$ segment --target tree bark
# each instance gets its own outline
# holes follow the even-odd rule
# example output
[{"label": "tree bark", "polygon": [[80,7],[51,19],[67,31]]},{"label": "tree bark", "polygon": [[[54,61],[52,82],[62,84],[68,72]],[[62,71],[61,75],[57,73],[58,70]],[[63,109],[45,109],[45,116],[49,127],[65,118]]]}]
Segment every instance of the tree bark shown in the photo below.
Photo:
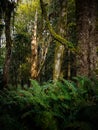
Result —
[{"label": "tree bark", "polygon": [[11,50],[12,46],[11,33],[10,28],[11,20],[11,16],[12,10],[8,9],[11,8],[7,6],[7,8],[5,12],[5,29],[6,43],[6,50],[5,61],[4,68],[3,72],[5,85],[8,85],[10,77],[9,74],[10,65],[11,57]]},{"label": "tree bark", "polygon": [[[62,45],[58,45],[55,50],[55,56],[54,65],[53,76],[53,80],[56,81],[60,78],[61,74],[61,67],[63,58],[64,46]],[[58,42],[58,44],[59,44],[59,43]]]},{"label": "tree bark", "polygon": [[36,10],[35,16],[34,27],[32,39],[31,44],[31,78],[33,79],[37,79],[38,71],[38,49],[37,36],[37,12]]},{"label": "tree bark", "polygon": [[5,1],[1,1],[2,10],[4,15],[5,26],[5,30],[6,44],[6,51],[5,60],[3,72],[3,78],[5,83],[5,87],[9,85],[8,84],[10,79],[9,69],[10,70],[11,55],[12,44],[11,35],[11,15],[14,10],[15,6],[15,3],[13,2],[8,1],[4,0]]},{"label": "tree bark", "polygon": [[80,0],[76,0],[76,14],[77,18],[76,16],[77,24],[77,33],[78,47],[77,64],[77,75],[88,76],[92,76],[90,75],[94,74],[95,68],[96,70],[97,63],[96,59],[97,55],[96,51],[95,36],[95,29],[96,13],[95,15],[96,11],[96,0],[89,0],[91,1],[87,0],[84,1]]},{"label": "tree bark", "polygon": [[[64,45],[63,45],[59,43],[58,43],[55,50],[55,56],[54,63],[53,78],[54,81],[58,80],[61,76],[61,69],[62,63],[64,52],[64,47],[65,49]],[[63,37],[67,36],[66,35],[66,29],[67,17],[66,2],[66,1],[61,2],[63,3],[59,3],[60,7],[58,8],[60,8],[58,12],[59,16],[59,19],[57,23],[58,30],[56,30],[60,33],[58,34],[61,35]]]}]

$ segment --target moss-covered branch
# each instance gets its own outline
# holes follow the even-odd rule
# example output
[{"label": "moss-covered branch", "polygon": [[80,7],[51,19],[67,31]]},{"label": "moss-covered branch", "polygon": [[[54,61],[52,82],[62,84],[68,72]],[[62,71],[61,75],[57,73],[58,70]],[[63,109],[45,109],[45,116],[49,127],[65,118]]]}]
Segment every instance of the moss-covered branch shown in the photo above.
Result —
[{"label": "moss-covered branch", "polygon": [[42,12],[42,14],[46,22],[48,28],[51,34],[55,40],[56,40],[63,45],[67,47],[72,51],[76,51],[76,50],[72,43],[67,40],[56,33],[51,25],[49,20],[47,14],[44,2],[42,1],[44,0],[40,0],[40,4]]}]

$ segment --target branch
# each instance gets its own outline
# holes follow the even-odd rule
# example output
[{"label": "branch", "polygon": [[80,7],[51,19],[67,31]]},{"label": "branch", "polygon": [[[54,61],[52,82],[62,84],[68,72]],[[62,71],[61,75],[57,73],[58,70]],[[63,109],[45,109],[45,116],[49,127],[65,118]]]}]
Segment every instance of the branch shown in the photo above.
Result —
[{"label": "branch", "polygon": [[56,33],[51,25],[49,20],[47,14],[44,2],[42,1],[44,0],[40,0],[40,5],[42,12],[42,14],[46,22],[48,28],[53,38],[63,45],[66,46],[72,51],[76,52],[76,48],[74,47],[73,43],[70,42]]}]

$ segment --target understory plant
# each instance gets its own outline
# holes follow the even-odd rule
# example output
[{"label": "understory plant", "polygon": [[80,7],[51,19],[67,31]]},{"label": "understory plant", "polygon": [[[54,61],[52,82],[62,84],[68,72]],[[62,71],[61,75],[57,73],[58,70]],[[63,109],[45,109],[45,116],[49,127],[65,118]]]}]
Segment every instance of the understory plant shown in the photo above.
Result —
[{"label": "understory plant", "polygon": [[98,118],[98,90],[97,85],[98,87],[98,81],[94,79],[89,79],[86,77],[82,77],[78,76],[78,77],[73,78],[73,81],[69,81],[64,79],[60,79],[60,81],[54,82],[48,82],[44,83],[41,85],[36,81],[35,80],[31,80],[31,86],[32,87],[23,89],[17,88],[17,90],[13,90],[13,89],[9,90],[5,89],[2,91],[0,91],[0,129],[5,130],[34,130],[38,129],[43,130],[70,130],[68,129],[77,130],[75,129],[82,130],[97,130],[98,128],[97,122]]}]

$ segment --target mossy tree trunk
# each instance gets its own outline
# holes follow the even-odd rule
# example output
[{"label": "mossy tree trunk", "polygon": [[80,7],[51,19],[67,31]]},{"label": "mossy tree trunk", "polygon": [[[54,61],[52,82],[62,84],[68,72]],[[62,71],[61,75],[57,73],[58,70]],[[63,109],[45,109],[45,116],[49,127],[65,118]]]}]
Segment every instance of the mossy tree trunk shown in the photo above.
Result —
[{"label": "mossy tree trunk", "polygon": [[[69,41],[65,38],[64,38],[54,31],[53,27],[52,27],[48,18],[45,4],[43,1],[44,0],[40,0],[40,5],[42,12],[42,14],[46,22],[47,27],[50,32],[51,36],[57,41],[61,44],[65,46],[67,47],[65,48],[69,48],[72,52],[77,52],[77,51],[72,42]],[[66,1],[65,0],[65,2],[66,2]],[[61,3],[62,3],[62,2],[61,1]]]},{"label": "mossy tree trunk", "polygon": [[[62,62],[65,48],[63,45],[58,42],[56,46],[55,52],[54,67],[53,76],[53,80],[57,81],[55,80],[57,80],[62,76],[61,71]],[[66,1],[63,1],[61,4],[59,0],[59,9],[58,13],[59,15],[59,19],[57,23],[57,27],[58,27],[57,31],[60,33],[57,33],[63,37],[66,37],[66,30],[67,16]]]},{"label": "mossy tree trunk", "polygon": [[90,75],[94,74],[94,72],[96,68],[97,64],[96,63],[97,55],[96,51],[95,36],[95,30],[96,16],[95,18],[96,14],[95,15],[96,11],[96,0],[89,0],[91,1],[87,0],[84,1],[80,0],[76,0],[76,6],[77,22],[77,34],[78,38],[77,36],[78,44],[78,50],[79,52],[77,56],[77,75],[92,76]]}]

